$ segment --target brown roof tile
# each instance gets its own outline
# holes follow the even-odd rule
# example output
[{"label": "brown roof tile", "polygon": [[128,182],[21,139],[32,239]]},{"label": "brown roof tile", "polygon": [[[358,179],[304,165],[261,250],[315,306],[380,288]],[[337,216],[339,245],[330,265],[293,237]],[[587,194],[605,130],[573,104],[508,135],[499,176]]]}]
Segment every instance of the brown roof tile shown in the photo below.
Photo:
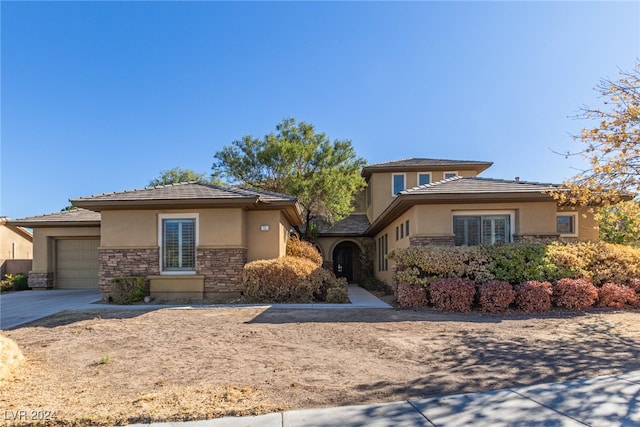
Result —
[{"label": "brown roof tile", "polygon": [[490,167],[493,162],[461,160],[441,159],[419,158],[409,158],[400,160],[378,163],[365,166],[362,171],[362,176],[368,177],[375,172],[392,172],[430,170],[442,170],[464,168],[474,168],[481,172]]},{"label": "brown roof tile", "polygon": [[69,226],[73,225],[80,226],[94,226],[100,224],[101,216],[100,212],[95,212],[80,208],[71,210],[58,212],[42,215],[22,218],[14,220],[10,220],[9,223],[14,225],[31,228],[41,226],[50,226],[54,225],[61,226]]}]

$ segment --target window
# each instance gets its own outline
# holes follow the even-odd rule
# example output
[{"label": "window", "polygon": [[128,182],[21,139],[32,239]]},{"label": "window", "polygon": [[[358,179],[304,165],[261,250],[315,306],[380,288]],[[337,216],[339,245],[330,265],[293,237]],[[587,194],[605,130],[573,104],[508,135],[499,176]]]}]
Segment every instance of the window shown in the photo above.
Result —
[{"label": "window", "polygon": [[400,229],[400,239],[403,239],[404,237],[404,228],[402,223],[399,227]]},{"label": "window", "polygon": [[454,178],[458,176],[458,172],[456,171],[452,171],[448,172],[444,172],[444,179],[449,179]]},{"label": "window", "polygon": [[160,262],[161,272],[166,273],[176,273],[195,272],[196,258],[197,234],[197,215],[181,215],[168,214],[159,216],[160,224],[159,243],[161,250],[161,258]]},{"label": "window", "polygon": [[405,225],[405,235],[408,236],[409,236],[410,232],[409,234],[409,220],[406,220]]},{"label": "window", "polygon": [[400,238],[399,235],[400,234],[399,231],[399,227],[396,227],[395,230],[396,236],[396,240],[397,242]]},{"label": "window", "polygon": [[471,246],[483,243],[488,244],[503,243],[507,243],[511,242],[511,215],[454,215],[453,220],[453,224],[454,242],[456,246]]},{"label": "window", "polygon": [[418,184],[419,186],[422,185],[430,184],[431,182],[431,173],[418,173]]},{"label": "window", "polygon": [[557,233],[563,236],[577,236],[577,213],[573,212],[574,213],[561,213],[557,214],[556,220],[557,224]]},{"label": "window", "polygon": [[385,256],[388,254],[388,250],[387,233],[379,238],[377,242],[378,256],[378,271],[388,271],[388,261]]},{"label": "window", "polygon": [[393,174],[392,177],[392,195],[396,195],[401,192],[405,190],[405,174]]}]

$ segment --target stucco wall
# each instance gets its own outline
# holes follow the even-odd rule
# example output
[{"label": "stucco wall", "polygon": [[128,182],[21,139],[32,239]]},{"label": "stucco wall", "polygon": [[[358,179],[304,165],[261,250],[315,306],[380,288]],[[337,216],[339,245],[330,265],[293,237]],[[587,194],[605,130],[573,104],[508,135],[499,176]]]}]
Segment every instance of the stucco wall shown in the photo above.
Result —
[{"label": "stucco wall", "polygon": [[[247,241],[247,257],[249,262],[254,260],[278,258],[285,255],[286,251],[286,243],[289,233],[290,225],[284,216],[280,211],[251,211],[247,212],[247,227],[246,231]],[[262,226],[268,226],[268,230],[263,231]]]},{"label": "stucco wall", "polygon": [[33,262],[32,271],[38,273],[54,272],[54,252],[55,248],[54,241],[55,238],[72,238],[76,237],[80,238],[98,238],[100,235],[100,227],[44,227],[42,228],[34,228],[33,233]]},{"label": "stucco wall", "polygon": [[[515,229],[511,231],[517,239],[521,237],[559,237],[556,228],[556,215],[558,211],[576,211],[572,209],[558,209],[554,200],[547,202],[490,203],[484,204],[448,204],[418,205],[411,208],[400,217],[375,236],[376,241],[386,233],[388,237],[388,251],[409,246],[409,239],[421,239],[437,241],[442,237],[442,242],[453,236],[452,223],[453,214],[469,213],[473,212],[512,211],[515,215]],[[578,220],[579,240],[598,240],[598,233],[597,224],[592,211],[588,208],[579,208],[578,213]],[[376,276],[391,285],[395,268],[390,260],[387,271],[379,271],[378,264],[378,257],[376,252],[375,259],[375,268]],[[410,236],[396,241],[395,228],[408,219],[410,223]]]},{"label": "stucco wall", "polygon": [[13,228],[0,223],[0,259],[31,259],[33,256],[33,245],[31,240]]},{"label": "stucco wall", "polygon": [[[403,174],[401,172],[375,173],[371,175],[368,185],[371,187],[371,203],[367,208],[367,216],[372,223],[386,208],[395,198],[392,192],[392,176],[396,174]],[[431,173],[431,183],[440,181],[444,179],[444,173],[450,171],[432,171],[426,170],[418,172],[414,171],[404,173],[405,177],[405,189],[416,187],[418,184],[418,173]],[[458,176],[469,177],[473,177],[478,175],[477,170],[453,170],[450,172],[457,172]]]}]

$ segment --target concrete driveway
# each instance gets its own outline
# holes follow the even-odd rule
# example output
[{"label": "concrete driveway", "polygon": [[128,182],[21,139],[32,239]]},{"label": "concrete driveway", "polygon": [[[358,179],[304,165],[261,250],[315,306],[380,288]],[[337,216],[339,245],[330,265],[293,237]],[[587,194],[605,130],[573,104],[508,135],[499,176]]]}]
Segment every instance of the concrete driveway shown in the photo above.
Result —
[{"label": "concrete driveway", "polygon": [[53,289],[55,290],[33,291],[23,291],[10,293],[0,294],[0,329],[5,330],[66,310],[89,308],[88,305],[100,300],[100,295],[97,289],[83,290],[79,290]]}]

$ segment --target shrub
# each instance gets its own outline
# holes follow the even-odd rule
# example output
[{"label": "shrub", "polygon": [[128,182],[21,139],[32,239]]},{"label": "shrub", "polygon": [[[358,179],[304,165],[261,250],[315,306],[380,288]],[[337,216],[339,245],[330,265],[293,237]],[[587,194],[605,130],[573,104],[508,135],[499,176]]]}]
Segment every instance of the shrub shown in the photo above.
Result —
[{"label": "shrub", "polygon": [[10,379],[15,368],[16,368],[24,361],[24,357],[18,345],[11,339],[0,334],[0,381],[6,380]]},{"label": "shrub", "polygon": [[411,284],[403,283],[399,283],[397,289],[397,294],[398,304],[402,307],[408,308],[409,307],[414,308],[423,307],[427,305],[427,300],[426,291],[424,287],[420,285]]},{"label": "shrub", "polygon": [[348,290],[344,287],[334,287],[328,289],[326,295],[326,303],[349,303]]},{"label": "shrub", "polygon": [[592,306],[597,301],[598,295],[597,289],[588,279],[561,279],[556,282],[553,291],[555,304],[559,307],[575,310],[583,310]]},{"label": "shrub", "polygon": [[6,292],[13,291],[14,289],[14,285],[12,280],[6,278],[2,280],[0,280],[0,292]]},{"label": "shrub", "polygon": [[619,309],[628,306],[636,307],[640,306],[640,299],[634,290],[628,286],[611,283],[605,283],[598,291],[598,296],[599,298],[598,305],[602,307],[618,308]]},{"label": "shrub", "polygon": [[640,297],[640,278],[632,278],[627,281],[627,286],[628,286],[634,290],[639,297]]},{"label": "shrub", "polygon": [[332,288],[340,288],[344,290],[345,294],[348,294],[347,287],[347,278],[337,278],[334,273],[327,269],[320,267],[318,267],[311,273],[309,278],[311,282],[319,284],[315,290],[314,289],[313,296],[314,300],[319,301],[326,301],[328,297],[328,290]]},{"label": "shrub", "polygon": [[110,295],[113,303],[122,305],[133,304],[142,300],[145,294],[145,285],[143,277],[120,277],[112,279]]},{"label": "shrub", "polygon": [[431,283],[430,290],[431,301],[436,308],[443,310],[450,311],[467,312],[471,310],[476,291],[475,283],[470,279],[454,278],[448,279],[440,279]]},{"label": "shrub", "polygon": [[515,301],[518,308],[527,313],[540,313],[548,311],[551,309],[552,286],[550,282],[528,281],[517,286],[515,290],[516,294]]},{"label": "shrub", "polygon": [[299,302],[304,303],[313,301],[314,293],[317,293],[322,283],[322,272],[312,276],[312,272],[322,269],[309,259],[290,256],[286,256],[276,259],[254,261],[246,264],[243,271],[243,293],[248,299],[259,302]]},{"label": "shrub", "polygon": [[546,245],[538,243],[515,243],[511,244],[489,245],[484,246],[489,260],[488,267],[489,271],[493,277],[497,280],[509,282],[514,284],[534,280],[548,280],[549,276],[553,274],[553,267],[547,263],[545,259],[546,251]]},{"label": "shrub", "polygon": [[13,279],[13,284],[14,290],[19,291],[27,290],[29,289],[28,284],[28,278],[26,275],[22,274],[16,274]]},{"label": "shrub", "polygon": [[323,260],[321,255],[316,247],[312,244],[306,241],[301,240],[297,237],[291,237],[287,242],[286,251],[286,255],[290,256],[303,258],[307,259],[311,261],[318,266],[322,266]]},{"label": "shrub", "polygon": [[507,282],[495,280],[485,283],[479,287],[478,293],[479,295],[479,303],[482,311],[489,313],[500,313],[505,312],[515,299],[515,292],[511,284]]}]

